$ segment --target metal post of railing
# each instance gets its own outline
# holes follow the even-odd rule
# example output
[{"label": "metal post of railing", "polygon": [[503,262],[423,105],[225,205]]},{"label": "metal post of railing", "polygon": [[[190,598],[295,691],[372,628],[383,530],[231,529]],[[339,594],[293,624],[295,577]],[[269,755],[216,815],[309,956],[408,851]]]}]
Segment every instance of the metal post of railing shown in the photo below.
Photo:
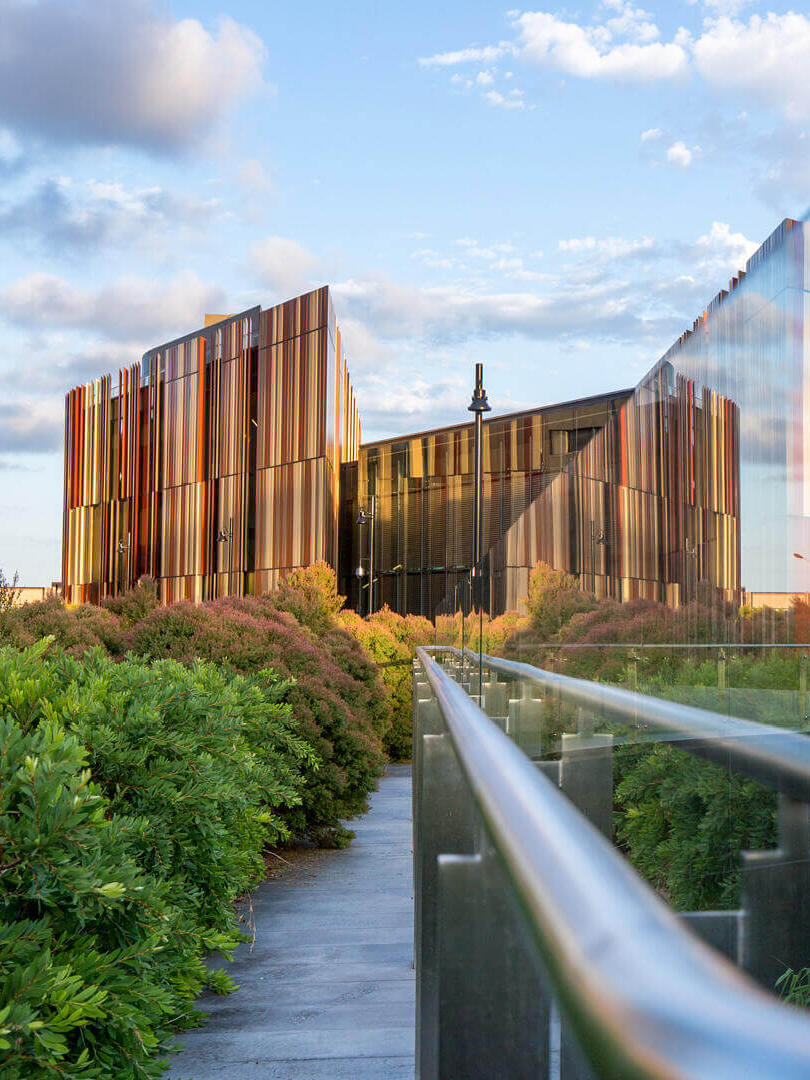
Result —
[{"label": "metal post of railing", "polygon": [[742,853],[741,907],[743,912],[741,954],[742,966],[765,987],[772,989],[778,977],[789,967],[796,970],[810,964],[810,806],[780,794],[778,809],[779,845],[777,849]]},{"label": "metal post of railing", "polygon": [[578,708],[578,734],[562,734],[560,773],[560,787],[576,806],[609,840],[613,837],[613,736],[609,734],[594,734],[593,714],[586,710]]},{"label": "metal post of railing", "polygon": [[414,741],[414,879],[415,901],[414,932],[415,946],[417,1038],[416,1053],[420,1080],[438,1080],[439,955],[438,948],[438,855],[445,853],[471,854],[475,850],[478,828],[470,793],[461,773],[450,738],[446,732],[434,697],[417,703]]},{"label": "metal post of railing", "polygon": [[439,860],[440,900],[439,1075],[442,1079],[487,1080],[503,1076],[514,1080],[536,1080],[549,1077],[549,999],[543,988],[540,972],[533,963],[534,950],[522,916],[510,897],[508,883],[493,851],[487,846],[481,853],[471,856],[440,855]]},{"label": "metal post of railing", "polygon": [[544,702],[542,693],[527,680],[513,680],[509,685],[512,691],[517,691],[517,696],[510,697],[508,703],[509,732],[524,752],[531,758],[540,758],[543,751],[543,740],[542,735]]}]

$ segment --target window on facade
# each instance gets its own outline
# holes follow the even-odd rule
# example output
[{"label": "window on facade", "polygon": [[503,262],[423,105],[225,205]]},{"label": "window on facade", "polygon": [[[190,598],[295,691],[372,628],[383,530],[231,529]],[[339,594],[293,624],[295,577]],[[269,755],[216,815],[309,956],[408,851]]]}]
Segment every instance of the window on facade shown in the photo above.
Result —
[{"label": "window on facade", "polygon": [[551,430],[551,453],[555,455],[567,454],[569,451],[569,432],[563,429]]}]

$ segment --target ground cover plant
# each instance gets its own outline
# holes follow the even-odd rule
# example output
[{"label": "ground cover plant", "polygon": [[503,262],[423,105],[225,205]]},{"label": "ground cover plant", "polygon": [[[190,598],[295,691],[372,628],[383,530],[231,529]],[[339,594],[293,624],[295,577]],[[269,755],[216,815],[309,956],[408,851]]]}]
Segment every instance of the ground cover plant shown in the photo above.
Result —
[{"label": "ground cover plant", "polygon": [[262,849],[288,836],[290,814],[300,805],[305,771],[316,766],[314,751],[300,735],[290,706],[282,702],[284,682],[269,672],[255,678],[230,675],[210,663],[148,662],[133,658],[116,663],[97,650],[76,661],[46,641],[26,649],[0,648],[0,1075],[11,1080],[77,1076],[98,1080],[132,1080],[160,1075],[167,1036],[197,1020],[192,1002],[206,982],[222,992],[231,986],[226,974],[211,975],[202,964],[202,954],[218,948],[226,953],[242,938],[233,913],[232,899],[262,876]]}]

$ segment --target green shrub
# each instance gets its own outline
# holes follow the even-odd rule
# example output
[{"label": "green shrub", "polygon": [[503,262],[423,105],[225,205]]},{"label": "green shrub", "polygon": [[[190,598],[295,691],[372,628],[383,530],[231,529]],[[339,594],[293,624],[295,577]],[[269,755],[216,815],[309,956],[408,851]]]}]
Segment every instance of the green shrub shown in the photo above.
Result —
[{"label": "green shrub", "polygon": [[288,613],[276,609],[271,597],[217,600],[203,605],[180,603],[155,609],[131,629],[133,649],[149,659],[171,658],[189,666],[198,658],[222,664],[237,672],[248,675],[270,666],[287,681],[285,695],[301,732],[318,757],[319,769],[305,767],[302,805],[287,816],[293,831],[323,839],[345,819],[364,811],[384,765],[382,738],[388,719],[383,688],[372,664],[345,632],[332,630],[318,639]]},{"label": "green shrub", "polygon": [[160,1049],[171,1032],[197,1021],[191,1002],[206,983],[223,992],[232,985],[225,974],[208,974],[201,955],[216,948],[226,952],[241,939],[232,908],[233,898],[262,875],[261,848],[285,835],[284,814],[300,800],[301,765],[314,765],[311,749],[297,735],[289,707],[278,702],[284,687],[272,673],[232,679],[210,665],[146,664],[131,658],[118,665],[97,652],[81,663],[61,653],[48,654],[43,643],[22,652],[0,649],[0,1075],[11,1080],[77,1076],[97,1080],[131,1080],[161,1075]]},{"label": "green shrub", "polygon": [[398,620],[405,622],[403,618],[385,609],[365,619],[352,611],[342,612],[339,617],[340,625],[353,636],[380,667],[381,676],[387,690],[387,705],[390,710],[390,722],[385,735],[384,749],[393,760],[410,760],[412,747],[412,667],[410,662],[415,648],[407,641],[404,626],[398,635],[391,624]]},{"label": "green shrub", "polygon": [[664,742],[640,747],[620,747],[615,750],[616,785],[615,790],[617,840],[639,872],[679,910],[729,909],[738,905],[740,851],[776,847],[776,793]]},{"label": "green shrub", "polygon": [[100,606],[118,617],[123,628],[129,628],[147,615],[150,611],[159,606],[158,586],[154,579],[147,576],[142,576],[135,586],[116,597],[109,597],[102,600]]}]

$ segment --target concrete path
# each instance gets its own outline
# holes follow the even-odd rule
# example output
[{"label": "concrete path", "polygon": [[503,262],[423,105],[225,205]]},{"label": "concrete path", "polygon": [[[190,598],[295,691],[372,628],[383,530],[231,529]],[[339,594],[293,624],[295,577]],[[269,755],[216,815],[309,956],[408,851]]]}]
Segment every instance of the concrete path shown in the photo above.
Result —
[{"label": "concrete path", "polygon": [[240,946],[228,970],[241,989],[224,999],[207,993],[198,1006],[210,1014],[206,1026],[182,1034],[185,1050],[171,1059],[168,1077],[184,1080],[414,1080],[414,977],[412,967],[411,775],[409,766],[390,766],[371,802],[371,812],[351,823],[357,837],[347,850],[321,853],[305,871],[294,871],[259,885],[250,898],[255,926],[255,944]]}]

